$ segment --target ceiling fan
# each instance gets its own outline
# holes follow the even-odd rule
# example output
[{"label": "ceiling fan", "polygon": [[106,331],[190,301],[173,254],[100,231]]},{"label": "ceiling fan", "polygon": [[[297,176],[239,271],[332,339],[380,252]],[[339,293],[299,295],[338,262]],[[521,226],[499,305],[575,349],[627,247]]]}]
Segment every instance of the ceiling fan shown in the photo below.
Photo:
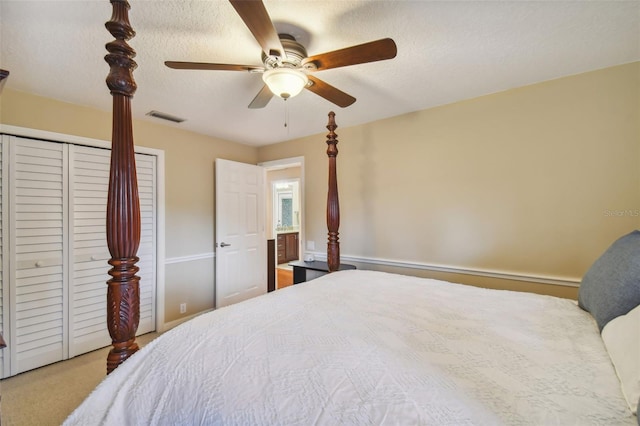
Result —
[{"label": "ceiling fan", "polygon": [[265,85],[251,102],[248,108],[264,108],[275,94],[285,100],[298,94],[302,89],[306,89],[341,107],[346,107],[356,102],[355,98],[310,74],[317,71],[395,58],[397,51],[396,44],[392,39],[387,38],[308,57],[305,47],[298,43],[293,36],[286,34],[278,34],[261,0],[230,0],[231,4],[249,29],[262,48],[262,66],[191,62],[166,61],[165,65],[174,69],[243,71],[253,73],[262,73]]}]

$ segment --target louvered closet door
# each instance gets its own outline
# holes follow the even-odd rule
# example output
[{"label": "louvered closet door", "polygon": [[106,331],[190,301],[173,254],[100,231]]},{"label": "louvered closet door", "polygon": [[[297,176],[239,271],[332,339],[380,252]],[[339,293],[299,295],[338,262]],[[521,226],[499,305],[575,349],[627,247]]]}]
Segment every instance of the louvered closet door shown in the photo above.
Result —
[{"label": "louvered closet door", "polygon": [[64,261],[67,231],[65,213],[68,204],[67,191],[67,146],[62,144],[11,137],[10,154],[10,233],[11,250],[10,269],[11,282],[10,295],[12,310],[10,314],[11,328],[10,352],[11,356],[11,373],[15,374],[66,358],[67,354],[66,335],[67,316],[64,289],[64,281],[67,272]]},{"label": "louvered closet door", "polygon": [[[8,210],[7,193],[5,186],[8,181],[8,160],[6,147],[9,137],[2,135],[0,142],[0,330],[6,343],[10,345],[10,337],[8,327],[5,326],[9,323],[8,313],[9,314],[8,304],[4,302],[9,300],[8,289],[8,280],[5,273],[8,269],[8,265],[9,255],[6,246],[8,222],[7,217]],[[5,348],[0,350],[0,379],[9,374],[10,369],[9,362],[9,356],[5,354],[10,350]]]},{"label": "louvered closet door", "polygon": [[[110,257],[106,241],[106,208],[109,172],[110,150],[80,146],[70,146],[71,168],[70,172],[71,202],[70,222],[73,231],[70,252],[72,271],[70,290],[70,330],[69,353],[70,357],[109,345],[111,341],[106,324],[106,297],[109,265],[107,263]],[[141,222],[142,228],[140,249],[138,253],[141,281],[141,317],[138,335],[155,329],[155,157],[143,155],[136,156],[141,206]]]},{"label": "louvered closet door", "polygon": [[137,334],[144,334],[155,330],[156,316],[156,227],[157,215],[156,194],[157,190],[156,185],[156,156],[136,154],[136,163],[138,186],[141,214],[141,239],[138,254],[140,260],[138,264],[140,268],[138,274],[141,278],[140,283],[140,321]]},{"label": "louvered closet door", "polygon": [[106,210],[110,154],[110,150],[72,145],[70,155],[71,168],[70,173],[71,203],[70,220],[72,231],[72,238],[70,252],[72,275],[70,286],[70,333],[69,356],[72,357],[110,344],[110,338],[106,324],[106,297],[109,265],[107,263],[110,257],[106,241]]}]

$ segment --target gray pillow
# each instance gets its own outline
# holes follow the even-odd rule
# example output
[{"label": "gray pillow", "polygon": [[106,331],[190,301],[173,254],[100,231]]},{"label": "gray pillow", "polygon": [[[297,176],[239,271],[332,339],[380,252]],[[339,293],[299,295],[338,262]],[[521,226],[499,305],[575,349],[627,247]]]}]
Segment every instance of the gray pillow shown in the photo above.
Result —
[{"label": "gray pillow", "polygon": [[614,242],[594,263],[584,276],[579,289],[578,301],[581,308],[591,313],[595,319],[601,332],[609,321],[619,316],[624,315],[640,304],[640,231],[636,230]]}]

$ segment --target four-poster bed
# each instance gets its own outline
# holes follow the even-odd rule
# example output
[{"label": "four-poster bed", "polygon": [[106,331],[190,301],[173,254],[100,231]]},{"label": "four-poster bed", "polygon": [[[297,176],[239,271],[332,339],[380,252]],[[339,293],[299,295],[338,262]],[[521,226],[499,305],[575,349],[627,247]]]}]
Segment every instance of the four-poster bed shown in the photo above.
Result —
[{"label": "four-poster bed", "polygon": [[[426,279],[369,271],[341,271],[204,314],[165,333],[135,354],[136,295],[135,252],[137,237],[135,170],[128,151],[132,143],[129,101],[135,87],[131,78],[133,52],[125,43],[134,34],[127,17],[128,4],[123,0],[112,0],[115,14],[107,26],[117,40],[109,44],[110,88],[114,96],[114,135],[109,228],[112,253],[108,325],[115,344],[107,360],[110,374],[67,420],[67,425],[110,424],[636,424],[635,409],[640,398],[640,374],[625,356],[639,345],[640,291],[636,291],[640,253],[640,232],[631,233],[615,243],[586,275],[580,304],[587,312],[569,300],[517,292],[490,290]],[[329,230],[328,261],[332,270],[339,268],[335,117],[330,113],[327,138],[330,171],[327,216]],[[617,286],[602,285],[602,279],[615,275]],[[628,260],[630,272],[620,271],[620,258]],[[612,274],[607,256],[615,258],[618,271]]]}]

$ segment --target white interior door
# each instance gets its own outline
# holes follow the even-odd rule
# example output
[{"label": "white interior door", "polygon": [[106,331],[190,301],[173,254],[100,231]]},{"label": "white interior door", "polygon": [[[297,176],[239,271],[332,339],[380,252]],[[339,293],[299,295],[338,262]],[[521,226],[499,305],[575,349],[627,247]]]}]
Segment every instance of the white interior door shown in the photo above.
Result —
[{"label": "white interior door", "polygon": [[220,159],[216,159],[216,279],[215,287],[216,308],[236,303],[267,292],[267,262],[265,224],[265,171],[262,167]]}]

